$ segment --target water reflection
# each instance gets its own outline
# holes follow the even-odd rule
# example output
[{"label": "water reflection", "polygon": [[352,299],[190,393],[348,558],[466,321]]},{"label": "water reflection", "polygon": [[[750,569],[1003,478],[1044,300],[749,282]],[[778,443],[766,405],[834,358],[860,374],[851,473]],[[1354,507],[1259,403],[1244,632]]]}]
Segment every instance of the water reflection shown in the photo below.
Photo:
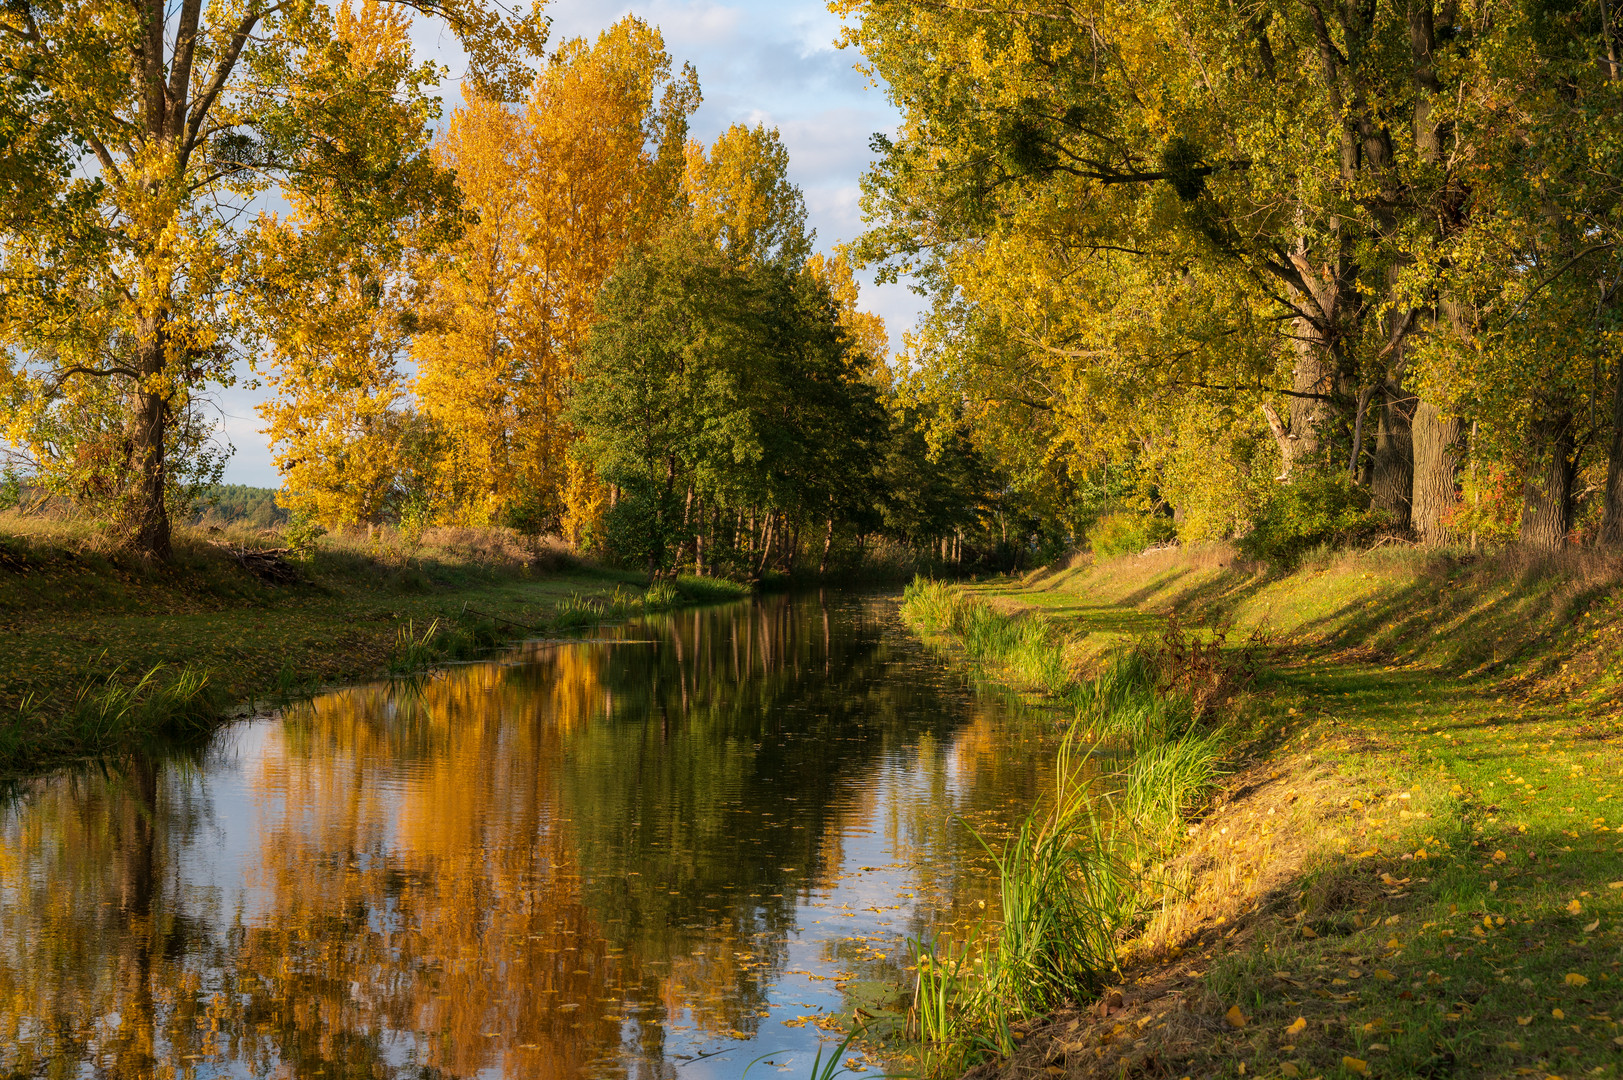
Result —
[{"label": "water reflection", "polygon": [[1046,777],[1043,724],[1011,722],[1002,701],[976,697],[900,629],[890,601],[832,596],[780,598],[679,614],[625,629],[618,641],[534,645],[494,662],[450,669],[408,686],[376,685],[328,695],[282,719],[229,728],[204,751],[143,757],[32,782],[0,820],[0,1069],[36,1075],[423,1077],[676,1077],[737,1076],[755,1056],[804,1073],[817,1044],[854,1000],[879,1010],[905,979],[900,938],[942,921],[973,919],[989,893],[985,867],[953,813],[994,825],[1019,815]]}]

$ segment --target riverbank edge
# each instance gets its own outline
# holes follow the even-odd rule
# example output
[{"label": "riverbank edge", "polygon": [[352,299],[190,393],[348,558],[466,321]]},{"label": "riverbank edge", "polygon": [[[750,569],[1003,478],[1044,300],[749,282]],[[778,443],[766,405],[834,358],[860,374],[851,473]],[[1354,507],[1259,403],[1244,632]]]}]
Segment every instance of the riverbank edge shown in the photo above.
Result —
[{"label": "riverbank edge", "polygon": [[412,551],[328,546],[299,559],[280,559],[280,580],[268,579],[232,553],[269,546],[262,536],[222,543],[198,530],[180,530],[174,564],[154,566],[86,550],[54,536],[0,538],[0,776],[23,777],[109,754],[158,738],[201,738],[218,726],[357,683],[412,674],[486,655],[520,641],[622,622],[633,616],[744,598],[753,590],[727,580],[685,578],[648,584],[644,575],[607,569],[555,551],[496,551],[473,544]]},{"label": "riverbank edge", "polygon": [[[1450,956],[1462,905],[1470,922],[1512,901],[1466,861],[1511,816],[1483,799],[1484,775],[1456,767],[1469,728],[1496,730],[1508,694],[1520,719],[1568,730],[1564,752],[1579,753],[1583,742],[1623,746],[1623,727],[1603,704],[1620,673],[1618,652],[1604,644],[1623,630],[1617,567],[1583,559],[1541,563],[1456,553],[1444,559],[1397,551],[1369,559],[1332,557],[1283,575],[1244,565],[1221,546],[1049,568],[1021,579],[959,587],[1013,619],[1041,622],[1051,654],[979,659],[983,674],[1016,689],[1053,697],[1056,665],[1074,682],[1114,650],[1156,630],[1169,614],[1226,627],[1231,642],[1254,630],[1273,636],[1278,669],[1243,706],[1226,783],[1188,815],[1186,838],[1165,864],[1188,882],[1122,944],[1123,976],[1098,999],[1016,1025],[1017,1052],[971,1070],[969,1076],[1368,1076],[1465,1074],[1587,1066],[1622,1046],[1615,1021],[1605,1020],[1593,1046],[1556,1045],[1572,1035],[1536,1032],[1535,1018],[1484,1007],[1473,1030],[1458,1031],[1459,1011],[1421,1017],[1417,1005],[1434,987],[1479,988],[1511,958]],[[1358,674],[1408,672],[1459,693],[1430,703],[1460,708],[1441,763],[1436,750],[1408,756],[1373,717],[1333,716],[1299,673],[1314,666]],[[1582,918],[1572,957],[1551,957],[1552,969],[1577,964],[1605,930],[1595,895],[1623,900],[1620,849],[1572,854],[1577,833],[1563,829],[1569,880],[1534,885],[1514,901],[1521,913],[1540,905],[1548,918]],[[1346,937],[1391,966],[1372,969],[1368,954],[1314,993],[1334,994],[1340,1015],[1327,1020],[1289,995],[1303,993],[1302,967]],[[1361,1020],[1371,1010],[1332,987],[1390,985],[1390,1015]],[[1553,976],[1570,996],[1618,976],[1603,968]],[[1513,835],[1551,841],[1549,822],[1528,820]],[[1405,952],[1426,964],[1424,979],[1403,980]],[[1522,852],[1496,850],[1486,867],[1514,864]],[[1370,847],[1371,820],[1398,829]],[[1457,858],[1432,878],[1413,870]],[[1367,938],[1407,921],[1382,942]],[[1505,1023],[1522,1038],[1502,1039]]]}]

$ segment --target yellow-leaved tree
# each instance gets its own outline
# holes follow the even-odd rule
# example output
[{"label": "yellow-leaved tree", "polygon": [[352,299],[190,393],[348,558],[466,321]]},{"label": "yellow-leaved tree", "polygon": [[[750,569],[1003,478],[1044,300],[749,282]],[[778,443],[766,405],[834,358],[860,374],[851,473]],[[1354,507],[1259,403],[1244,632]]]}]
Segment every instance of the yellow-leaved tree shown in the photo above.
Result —
[{"label": "yellow-leaved tree", "polygon": [[810,251],[812,236],[805,229],[806,212],[802,195],[788,177],[789,156],[775,128],[734,124],[719,136],[708,152],[697,141],[687,144],[683,183],[694,230],[740,263],[780,260],[789,265],[799,265]]},{"label": "yellow-leaved tree", "polygon": [[442,165],[455,170],[470,221],[461,240],[427,269],[427,312],[412,349],[419,371],[414,388],[422,412],[440,436],[436,515],[442,522],[471,525],[508,524],[531,529],[561,529],[593,514],[602,497],[591,477],[567,460],[572,434],[561,414],[573,363],[586,340],[599,287],[629,246],[650,235],[676,204],[687,120],[700,101],[696,77],[690,67],[674,75],[658,29],[627,16],[592,42],[572,39],[550,57],[523,112],[516,114],[471,93],[435,150]]},{"label": "yellow-leaved tree", "polygon": [[[408,348],[421,289],[410,269],[420,257],[417,245],[443,243],[457,201],[452,174],[415,152],[413,168],[396,176],[397,189],[411,194],[383,229],[356,229],[335,204],[349,194],[342,182],[309,185],[288,195],[292,211],[285,217],[265,215],[258,224],[259,278],[267,283],[261,302],[276,307],[263,377],[276,394],[259,407],[284,486],[279,500],[297,515],[331,526],[419,518],[430,498],[423,462],[433,460],[434,433],[410,407],[407,379],[397,363]],[[358,9],[347,4],[338,10],[337,31],[356,67],[386,85],[397,76],[392,70],[409,58],[409,18],[402,10],[367,0]],[[400,137],[427,149],[426,117],[402,113]]]}]

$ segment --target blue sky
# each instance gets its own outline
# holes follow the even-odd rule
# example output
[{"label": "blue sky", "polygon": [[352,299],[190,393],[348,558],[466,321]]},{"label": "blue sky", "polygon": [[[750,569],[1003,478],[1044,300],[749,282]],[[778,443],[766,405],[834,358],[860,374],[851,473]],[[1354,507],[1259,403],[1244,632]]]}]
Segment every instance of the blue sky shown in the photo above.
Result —
[{"label": "blue sky", "polygon": [[[626,13],[635,13],[661,28],[674,63],[693,62],[698,72],[705,101],[693,121],[693,137],[709,142],[733,122],[777,126],[791,156],[791,175],[804,191],[810,222],[824,251],[860,232],[859,179],[870,160],[868,141],[875,131],[893,132],[899,120],[882,93],[852,67],[861,57],[834,47],[840,24],[820,0],[658,0],[652,3],[612,3],[599,0],[556,0],[546,8],[553,21],[552,44],[574,36],[593,36]],[[240,385],[218,395],[222,423],[235,451],[226,473],[227,482],[279,486],[253,406],[263,394]],[[920,300],[903,286],[868,286],[864,288],[862,305],[885,316],[894,349],[917,315]],[[420,54],[443,61],[452,71],[445,90],[447,112],[455,106],[462,59],[453,39],[435,25],[422,24],[416,42]]]}]

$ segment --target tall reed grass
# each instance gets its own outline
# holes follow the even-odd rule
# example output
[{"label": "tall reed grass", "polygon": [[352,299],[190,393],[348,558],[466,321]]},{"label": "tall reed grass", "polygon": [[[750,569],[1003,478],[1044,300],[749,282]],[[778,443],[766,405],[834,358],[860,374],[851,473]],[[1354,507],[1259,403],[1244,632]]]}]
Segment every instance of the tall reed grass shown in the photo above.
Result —
[{"label": "tall reed grass", "polygon": [[0,718],[0,771],[16,768],[38,753],[42,742],[48,742],[51,753],[62,756],[99,754],[137,739],[160,736],[182,736],[203,731],[216,724],[224,711],[224,702],[208,671],[187,665],[175,671],[160,663],[135,679],[126,678],[123,668],[83,679],[66,702],[55,703],[29,695],[10,717]]},{"label": "tall reed grass", "polygon": [[933,582],[918,580],[904,594],[903,615],[923,632],[952,635],[971,660],[997,666],[1042,691],[1071,718],[1056,761],[1053,793],[1038,804],[1000,851],[986,844],[996,866],[1001,897],[997,922],[965,940],[924,939],[913,942],[917,973],[909,1030],[920,1043],[926,1072],[942,1076],[985,1057],[1012,1052],[1011,1024],[1096,993],[1117,973],[1118,950],[1149,915],[1150,897],[1164,894],[1174,883],[1160,879],[1165,859],[1179,840],[1186,814],[1206,799],[1220,776],[1229,737],[1206,704],[1223,696],[1210,682],[1229,670],[1202,653],[1202,683],[1168,667],[1190,652],[1183,629],[1183,645],[1147,642],[1115,654],[1095,677],[1076,680],[1065,663],[1065,637],[1039,617],[1002,614],[977,598]]}]

